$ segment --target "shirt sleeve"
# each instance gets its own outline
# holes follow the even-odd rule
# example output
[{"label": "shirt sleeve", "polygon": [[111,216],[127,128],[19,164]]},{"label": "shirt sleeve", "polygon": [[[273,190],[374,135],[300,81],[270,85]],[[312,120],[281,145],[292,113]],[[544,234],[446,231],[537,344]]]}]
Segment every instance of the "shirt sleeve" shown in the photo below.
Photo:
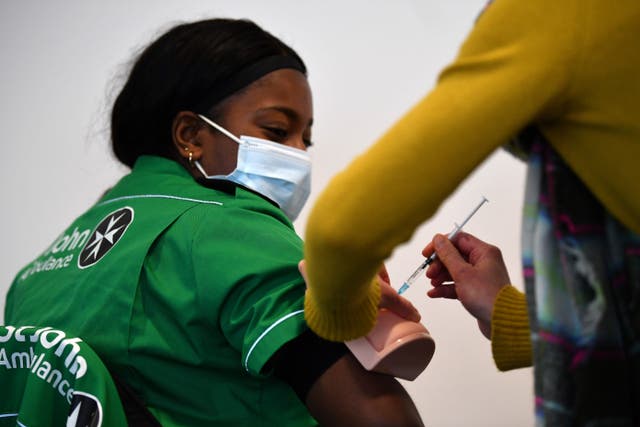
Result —
[{"label": "shirt sleeve", "polygon": [[532,348],[530,335],[531,333],[529,323],[526,299],[525,295],[512,286],[506,286],[501,290],[496,299],[492,316],[491,337],[492,350],[494,361],[498,369],[502,371],[532,366]]},{"label": "shirt sleeve", "polygon": [[[345,340],[366,334],[374,324],[378,290],[372,279],[379,267],[398,245],[409,240],[417,227],[433,215],[440,205],[477,166],[527,124],[550,119],[562,110],[569,79],[571,55],[575,45],[574,34],[567,29],[566,22],[572,19],[577,2],[520,2],[512,0],[496,0],[482,15],[452,64],[444,69],[435,88],[401,118],[371,147],[334,178],[320,196],[310,214],[305,234],[305,254],[308,276],[305,316],[308,324],[317,334],[328,339]],[[552,7],[554,14],[545,13]]]},{"label": "shirt sleeve", "polygon": [[275,375],[290,385],[301,401],[305,404],[308,393],[318,379],[337,361],[348,353],[348,349],[344,343],[333,342],[320,338],[308,329],[302,334],[283,346],[270,361]]},{"label": "shirt sleeve", "polygon": [[206,219],[200,226],[194,245],[196,252],[194,264],[199,266],[196,273],[201,310],[209,313],[232,348],[238,351],[242,367],[253,375],[262,375],[265,364],[279,348],[306,330],[303,314],[304,281],[296,266],[302,258],[302,242],[293,229],[276,215],[270,215],[268,210],[231,209],[227,214]]}]

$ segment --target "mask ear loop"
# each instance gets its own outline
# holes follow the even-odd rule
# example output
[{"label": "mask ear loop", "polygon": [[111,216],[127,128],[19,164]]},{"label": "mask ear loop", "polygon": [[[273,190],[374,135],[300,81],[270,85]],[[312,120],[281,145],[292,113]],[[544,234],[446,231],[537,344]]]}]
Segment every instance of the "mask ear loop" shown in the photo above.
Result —
[{"label": "mask ear loop", "polygon": [[[241,139],[236,136],[223,127],[214,122],[210,119],[203,115],[197,113],[197,116],[203,120],[203,121],[222,133],[240,145],[248,146],[252,146],[255,144]],[[193,164],[201,173],[205,178],[210,179],[218,176],[208,175],[198,160],[194,160]]]},{"label": "mask ear loop", "polygon": [[[199,118],[200,118],[205,122],[214,128],[230,138],[235,142],[242,146],[245,142],[240,139],[226,129],[211,120],[205,116],[200,114],[197,114]],[[213,175],[208,175],[198,160],[197,160],[192,163],[200,172],[205,178],[210,179],[214,177]]]},{"label": "mask ear loop", "polygon": [[198,160],[197,162],[197,160],[193,162],[193,166],[198,169],[198,170],[205,178],[209,179],[213,178],[213,175],[208,175]]},{"label": "mask ear loop", "polygon": [[239,144],[244,144],[244,141],[243,141],[233,134],[221,126],[217,124],[208,118],[198,113],[198,117],[214,128],[230,138]]}]

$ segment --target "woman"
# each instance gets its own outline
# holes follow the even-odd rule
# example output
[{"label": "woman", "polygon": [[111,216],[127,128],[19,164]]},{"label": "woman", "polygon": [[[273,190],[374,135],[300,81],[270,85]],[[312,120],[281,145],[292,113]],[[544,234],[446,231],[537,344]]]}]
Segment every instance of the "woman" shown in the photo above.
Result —
[{"label": "woman", "polygon": [[141,400],[163,426],[316,425],[423,425],[409,396],[394,378],[365,371],[342,345],[322,340],[306,328],[302,312],[305,286],[296,265],[302,257],[302,244],[291,223],[303,205],[309,190],[310,162],[305,150],[311,145],[312,101],[304,63],[290,47],[249,21],[214,19],[175,26],[142,51],[113,107],[111,124],[112,146],[117,159],[133,169],[83,215],[79,216],[43,254],[19,273],[7,296],[5,320],[9,323],[54,326],[79,336],[93,347],[116,378]]},{"label": "woman", "polygon": [[[485,294],[471,291],[479,286],[478,281],[457,293],[467,308],[481,304],[489,307],[475,311],[487,332],[494,300],[493,320],[501,320],[499,327],[492,329],[492,341],[508,341],[494,348],[497,365],[506,369],[531,363],[530,333],[510,330],[515,314],[519,325],[532,330],[537,412],[539,425],[639,425],[640,361],[637,350],[640,345],[639,305],[640,282],[637,273],[640,233],[640,199],[638,192],[640,145],[640,58],[636,53],[640,30],[640,3],[634,1],[610,2],[599,0],[556,2],[549,0],[533,2],[495,0],[488,5],[462,46],[455,61],[443,71],[435,88],[407,113],[382,138],[329,184],[312,210],[306,230],[305,249],[308,290],[304,313],[311,328],[326,339],[344,340],[366,334],[375,322],[379,284],[372,280],[379,265],[426,220],[471,172],[495,150],[520,133],[517,152],[525,154],[529,167],[523,253],[527,283],[527,300],[512,287],[504,287],[507,276],[501,270]],[[436,285],[430,296],[455,296],[458,283],[453,288],[441,287],[443,280],[457,275],[434,265],[429,273]],[[469,238],[461,236],[457,243],[464,256],[470,255]]]}]

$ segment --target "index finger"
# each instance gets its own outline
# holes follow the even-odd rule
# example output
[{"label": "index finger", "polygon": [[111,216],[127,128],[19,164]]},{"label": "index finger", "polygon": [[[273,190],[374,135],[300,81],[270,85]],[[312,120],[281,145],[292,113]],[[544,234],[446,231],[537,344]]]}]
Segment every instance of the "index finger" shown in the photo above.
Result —
[{"label": "index finger", "polygon": [[389,275],[385,265],[383,263],[382,265],[378,272],[378,277],[384,282],[389,284],[391,283]]},{"label": "index finger", "polygon": [[432,240],[423,248],[422,253],[423,256],[428,257],[430,256],[434,253],[434,249],[433,240]]},{"label": "index finger", "polygon": [[298,265],[298,269],[302,276],[305,282],[307,282],[306,267],[304,258],[303,260],[299,261]]},{"label": "index finger", "polygon": [[489,244],[482,240],[469,233],[462,231],[456,235],[452,241],[454,245],[463,256],[468,257],[471,252],[479,248],[491,246]]}]

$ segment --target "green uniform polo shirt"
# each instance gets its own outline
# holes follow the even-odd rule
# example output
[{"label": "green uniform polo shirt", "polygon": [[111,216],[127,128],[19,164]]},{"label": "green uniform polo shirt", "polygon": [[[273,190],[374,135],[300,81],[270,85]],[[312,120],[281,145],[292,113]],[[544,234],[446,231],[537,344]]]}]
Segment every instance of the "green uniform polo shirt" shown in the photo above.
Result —
[{"label": "green uniform polo shirt", "polygon": [[126,425],[127,421],[118,393],[110,375],[102,362],[91,348],[79,338],[69,336],[63,331],[48,327],[0,325],[0,427],[49,427],[67,426],[72,427],[90,426],[111,427],[121,427]]},{"label": "green uniform polo shirt", "polygon": [[302,242],[283,212],[265,199],[240,187],[227,192],[211,189],[198,184],[181,165],[163,158],[147,156],[139,158],[133,169],[94,206],[74,221],[38,258],[19,272],[7,295],[5,319],[7,323],[45,325],[64,330],[84,339],[100,356],[108,367],[136,389],[163,426],[304,426],[316,424],[288,385],[270,375],[266,362],[284,344],[305,331],[303,312],[304,282],[296,267],[302,256]]}]

